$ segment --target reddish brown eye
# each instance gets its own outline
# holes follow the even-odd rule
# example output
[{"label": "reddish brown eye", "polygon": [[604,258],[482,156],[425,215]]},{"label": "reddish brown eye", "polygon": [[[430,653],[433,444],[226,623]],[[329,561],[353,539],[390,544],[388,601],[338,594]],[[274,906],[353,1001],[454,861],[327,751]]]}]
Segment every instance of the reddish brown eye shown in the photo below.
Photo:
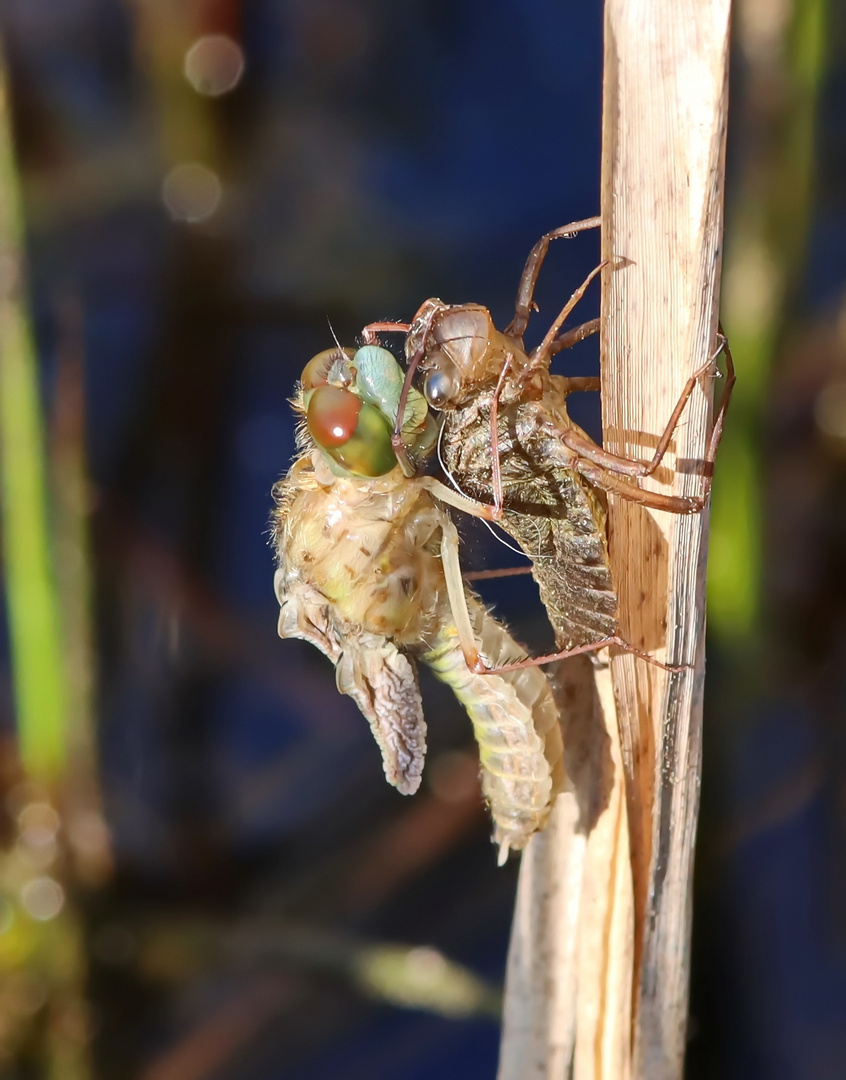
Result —
[{"label": "reddish brown eye", "polygon": [[309,401],[307,411],[307,421],[309,430],[317,445],[328,449],[342,446],[350,439],[356,429],[362,405],[361,399],[345,389],[327,385],[323,385],[314,390]]},{"label": "reddish brown eye", "polygon": [[[326,384],[329,372],[333,365],[339,358],[339,349],[335,347],[323,351],[312,358],[302,372],[301,381],[305,392]],[[354,355],[354,350],[344,348],[343,352],[350,358]]]}]

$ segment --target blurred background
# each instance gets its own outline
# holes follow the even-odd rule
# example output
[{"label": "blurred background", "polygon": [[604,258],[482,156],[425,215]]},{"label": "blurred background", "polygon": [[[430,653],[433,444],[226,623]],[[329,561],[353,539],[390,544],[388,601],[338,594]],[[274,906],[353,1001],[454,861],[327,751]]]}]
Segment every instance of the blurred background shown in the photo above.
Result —
[{"label": "blurred background", "polygon": [[[497,1059],[499,999],[518,861],[498,870],[478,789],[470,725],[445,688],[423,682],[431,745],[424,788],[409,800],[388,788],[365,720],[335,689],[331,665],[308,644],[277,639],[268,528],[272,489],[294,450],[289,396],[306,361],[337,337],[350,345],[367,321],[409,318],[426,296],[483,303],[505,324],[526,252],[545,230],[598,211],[602,5],[508,0],[183,0],[2,0],[0,19],[6,85],[0,117],[0,361],[5,622],[0,623],[0,1077],[72,1080],[321,1080],[493,1078]],[[739,0],[735,13],[723,315],[740,375],[714,493],[703,813],[698,854],[689,1077],[842,1078],[846,1059],[846,154],[846,13],[824,0]],[[538,292],[542,312],[552,312],[598,260],[598,237],[587,235],[552,250]],[[484,592],[533,649],[549,643],[532,584],[514,578]],[[464,563],[478,569],[507,565],[511,554],[465,522]],[[558,364],[575,374],[596,371],[596,343],[585,342]],[[598,436],[599,404],[584,397],[576,418]],[[597,314],[598,290],[583,301],[584,318]]]}]

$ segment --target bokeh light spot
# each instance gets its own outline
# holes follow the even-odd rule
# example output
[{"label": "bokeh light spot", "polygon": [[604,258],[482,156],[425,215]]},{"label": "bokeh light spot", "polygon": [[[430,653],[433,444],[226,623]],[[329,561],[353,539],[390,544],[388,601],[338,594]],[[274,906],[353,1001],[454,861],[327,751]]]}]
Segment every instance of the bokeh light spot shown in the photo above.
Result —
[{"label": "bokeh light spot", "polygon": [[55,840],[60,824],[59,816],[55,809],[47,802],[29,802],[21,811],[18,818],[18,822],[21,838],[28,847],[43,847],[49,845]]},{"label": "bokeh light spot", "polygon": [[28,914],[37,921],[48,921],[56,917],[62,909],[65,899],[64,891],[59,883],[50,877],[45,876],[32,879],[25,884],[21,891],[21,901]]},{"label": "bokeh light spot", "polygon": [[244,70],[244,54],[239,44],[226,35],[219,34],[203,36],[197,39],[185,54],[184,73],[186,78],[196,92],[205,96],[217,97],[226,94],[235,88],[240,81]]},{"label": "bokeh light spot", "polygon": [[207,221],[216,211],[220,203],[222,192],[220,180],[214,171],[199,163],[185,163],[175,166],[165,177],[162,188],[162,198],[169,213],[174,220],[195,224]]}]

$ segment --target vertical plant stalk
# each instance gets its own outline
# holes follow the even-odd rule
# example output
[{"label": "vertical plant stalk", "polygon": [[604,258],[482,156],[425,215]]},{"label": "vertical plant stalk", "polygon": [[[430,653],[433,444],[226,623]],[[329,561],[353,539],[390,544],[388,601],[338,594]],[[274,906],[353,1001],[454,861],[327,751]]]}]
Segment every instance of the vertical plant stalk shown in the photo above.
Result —
[{"label": "vertical plant stalk", "polygon": [[2,495],[2,533],[4,576],[18,735],[23,766],[30,778],[49,789],[56,783],[65,763],[65,685],[59,607],[50,558],[46,495],[44,436],[34,345],[24,298],[23,217],[12,141],[9,99],[3,59],[0,54],[0,491]]},{"label": "vertical plant stalk", "polygon": [[728,479],[716,485],[712,509],[711,569],[708,586],[711,627],[744,667],[737,677],[747,688],[749,655],[763,641],[762,612],[764,505],[764,471],[759,450],[771,371],[793,307],[791,301],[804,272],[813,195],[816,123],[829,31],[829,0],[791,0],[771,10],[751,0],[741,0],[736,9],[736,44],[744,59],[745,92],[737,127],[755,132],[755,150],[738,150],[734,203],[729,207],[730,239],[726,245],[723,320],[737,353],[744,358],[744,378],[739,384],[716,473]]},{"label": "vertical plant stalk", "polygon": [[[716,340],[722,232],[730,0],[606,0],[602,178],[603,258],[619,260],[615,271],[602,276],[602,392],[605,447],[616,453],[647,460],[688,376],[712,355]],[[627,787],[635,909],[632,1076],[645,1080],[678,1080],[682,1076],[687,1023],[693,848],[699,800],[704,642],[704,599],[708,515],[679,516],[653,512],[612,497],[609,514],[610,555],[621,602],[621,633],[634,645],[687,670],[671,674],[622,654],[612,664]],[[712,387],[706,379],[690,400],[665,467],[644,486],[690,495],[702,490],[698,472],[709,427]]]},{"label": "vertical plant stalk", "polygon": [[[35,348],[24,293],[25,272],[23,214],[13,145],[6,69],[0,47],[0,483],[4,572],[15,706],[21,761],[28,780],[36,785],[19,813],[17,843],[0,853],[0,879],[8,896],[18,901],[7,937],[13,934],[17,947],[3,955],[3,980],[34,980],[45,992],[44,1020],[39,1033],[39,1067],[52,1080],[86,1080],[90,1075],[86,1032],[87,1010],[83,993],[86,970],[80,922],[58,883],[45,873],[47,866],[26,860],[27,834],[22,824],[26,811],[49,812],[48,800],[57,804],[69,773],[68,738],[68,688],[61,636],[61,607],[51,562],[51,525],[47,510],[46,457]],[[8,1037],[21,1018],[13,1014],[0,1016],[4,1036]],[[48,911],[38,904],[38,889],[61,899]]]},{"label": "vertical plant stalk", "polygon": [[565,759],[572,788],[559,796],[546,829],[534,837],[523,854],[507,970],[499,1080],[564,1080],[572,1075],[581,1080],[625,1080],[629,1073],[632,984],[633,901],[625,788],[609,668],[596,671],[587,656],[565,661],[557,675],[565,746]]}]

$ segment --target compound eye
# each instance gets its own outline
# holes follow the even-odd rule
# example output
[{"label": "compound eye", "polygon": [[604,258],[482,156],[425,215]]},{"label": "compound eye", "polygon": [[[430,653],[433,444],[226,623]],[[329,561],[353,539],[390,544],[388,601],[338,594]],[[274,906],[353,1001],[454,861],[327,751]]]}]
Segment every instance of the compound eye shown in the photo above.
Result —
[{"label": "compound eye", "polygon": [[356,431],[362,406],[361,398],[342,388],[328,385],[321,385],[316,388],[312,394],[307,407],[307,422],[310,433],[318,445],[326,449],[337,448],[347,443]]},{"label": "compound eye", "polygon": [[[307,392],[327,383],[329,373],[334,364],[344,357],[336,346],[323,351],[312,358],[304,368],[301,378],[303,389]],[[344,349],[343,353],[349,358],[353,355],[353,349]]]},{"label": "compound eye", "polygon": [[429,405],[435,409],[442,409],[456,394],[458,387],[458,378],[442,371],[433,371],[426,376],[423,383],[423,393]]}]

